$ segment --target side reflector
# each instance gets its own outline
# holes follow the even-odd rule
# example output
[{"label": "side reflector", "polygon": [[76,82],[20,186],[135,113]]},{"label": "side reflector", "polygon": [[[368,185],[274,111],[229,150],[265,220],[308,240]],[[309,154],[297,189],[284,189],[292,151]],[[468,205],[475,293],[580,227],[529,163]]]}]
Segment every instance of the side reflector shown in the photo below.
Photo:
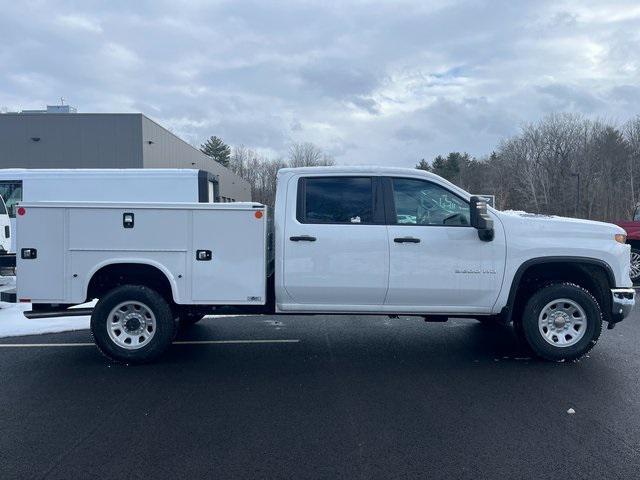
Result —
[{"label": "side reflector", "polygon": [[19,302],[22,303],[29,303],[32,301],[29,299],[19,299]]},{"label": "side reflector", "polygon": [[23,207],[18,207],[17,212],[18,215],[21,216],[25,215],[26,211],[27,210]]},{"label": "side reflector", "polygon": [[255,218],[257,219],[261,219],[263,216],[263,212],[261,211],[256,211],[254,214]]}]

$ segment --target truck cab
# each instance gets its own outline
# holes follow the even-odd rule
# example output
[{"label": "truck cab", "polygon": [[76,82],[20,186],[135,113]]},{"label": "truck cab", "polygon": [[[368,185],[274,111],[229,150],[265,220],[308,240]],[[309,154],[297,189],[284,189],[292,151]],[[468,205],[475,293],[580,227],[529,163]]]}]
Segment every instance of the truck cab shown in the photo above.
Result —
[{"label": "truck cab", "polygon": [[283,169],[279,174],[276,204],[276,258],[283,260],[276,263],[276,298],[279,311],[331,312],[338,313],[356,312],[422,314],[490,314],[498,298],[503,280],[506,260],[506,243],[503,225],[496,218],[492,241],[482,241],[471,222],[470,196],[441,178],[406,169],[338,168]]},{"label": "truck cab", "polygon": [[[279,170],[274,211],[255,203],[232,204],[64,202],[22,203],[18,221],[20,227],[18,297],[35,304],[30,315],[70,314],[66,307],[98,298],[90,323],[98,347],[110,358],[131,363],[153,360],[170,345],[178,320],[186,326],[213,312],[299,314],[419,315],[430,321],[442,321],[451,316],[477,319],[485,323],[513,323],[519,340],[543,359],[570,360],[582,357],[596,344],[604,322],[611,327],[628,316],[636,301],[629,274],[631,257],[624,230],[613,224],[516,212],[501,212],[437,175],[418,170],[376,167],[316,167]],[[178,228],[166,229],[167,222]]]}]

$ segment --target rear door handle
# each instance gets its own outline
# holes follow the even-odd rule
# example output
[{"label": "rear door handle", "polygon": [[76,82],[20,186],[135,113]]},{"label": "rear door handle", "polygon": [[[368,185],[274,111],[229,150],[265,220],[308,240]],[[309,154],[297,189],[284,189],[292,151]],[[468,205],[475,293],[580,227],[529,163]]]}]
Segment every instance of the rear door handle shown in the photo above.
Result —
[{"label": "rear door handle", "polygon": [[401,237],[397,238],[394,238],[394,242],[397,243],[420,243],[420,239],[419,238],[411,237]]},{"label": "rear door handle", "polygon": [[314,237],[306,235],[303,235],[299,236],[294,236],[290,237],[290,240],[295,242],[302,241],[307,241],[312,242],[316,241],[316,237]]}]

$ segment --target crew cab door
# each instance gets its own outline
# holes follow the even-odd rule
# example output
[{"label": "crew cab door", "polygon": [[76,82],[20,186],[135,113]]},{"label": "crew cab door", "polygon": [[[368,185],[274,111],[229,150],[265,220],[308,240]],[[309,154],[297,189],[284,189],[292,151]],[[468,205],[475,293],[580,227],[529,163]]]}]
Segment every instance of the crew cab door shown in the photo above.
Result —
[{"label": "crew cab door", "polygon": [[388,236],[390,251],[390,265],[389,288],[385,304],[403,307],[410,307],[429,313],[447,312],[474,313],[488,313],[497,299],[503,278],[506,250],[504,236],[500,222],[495,222],[495,238],[487,243],[479,239],[477,230],[470,226],[469,203],[440,184],[423,179],[399,178],[384,178],[385,198],[387,206]]},{"label": "crew cab door", "polygon": [[384,220],[382,192],[378,176],[317,176],[291,177],[287,192],[287,209],[284,232],[283,285],[287,299],[279,298],[279,304],[305,304],[310,311],[314,304],[318,310],[344,311],[353,310],[357,306],[379,306],[383,304],[388,284],[389,262],[389,250],[387,229]]}]

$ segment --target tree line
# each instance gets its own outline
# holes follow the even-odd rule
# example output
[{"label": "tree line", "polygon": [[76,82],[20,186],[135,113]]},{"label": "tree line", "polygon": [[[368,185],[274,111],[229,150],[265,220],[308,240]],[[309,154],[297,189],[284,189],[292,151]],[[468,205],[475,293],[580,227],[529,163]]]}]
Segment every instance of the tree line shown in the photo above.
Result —
[{"label": "tree line", "polygon": [[276,178],[278,170],[289,167],[326,166],[335,164],[335,160],[315,145],[308,142],[291,144],[288,150],[287,157],[272,159],[267,157],[252,149],[243,146],[229,147],[219,137],[213,136],[200,146],[201,151],[217,162],[228,168],[248,182],[251,187],[253,201],[259,202],[273,207],[275,202]]},{"label": "tree line", "polygon": [[[517,134],[500,142],[491,154],[477,158],[463,152],[452,152],[445,156],[438,155],[432,161],[420,160],[416,167],[439,175],[472,193],[495,195],[497,209],[525,210],[536,213],[569,216],[608,221],[630,217],[635,207],[640,201],[640,115],[621,125],[603,120],[592,120],[578,114],[556,113],[545,117],[540,121],[522,126]],[[203,152],[230,169],[250,183],[254,200],[273,206],[277,170],[286,167],[333,165],[335,161],[312,143],[295,143],[290,147],[286,158],[270,159],[249,148],[227,146],[219,137],[212,137],[200,147]]]},{"label": "tree line", "polygon": [[445,156],[438,156],[431,162],[421,160],[415,167],[438,174],[472,193],[496,195],[496,208],[522,210],[538,213],[576,217],[607,221],[629,218],[640,198],[640,115],[620,126],[601,120],[592,120],[577,114],[560,113],[550,115],[535,123],[524,125],[517,134],[500,142],[496,149],[485,157],[475,158],[466,153],[453,152]]}]

